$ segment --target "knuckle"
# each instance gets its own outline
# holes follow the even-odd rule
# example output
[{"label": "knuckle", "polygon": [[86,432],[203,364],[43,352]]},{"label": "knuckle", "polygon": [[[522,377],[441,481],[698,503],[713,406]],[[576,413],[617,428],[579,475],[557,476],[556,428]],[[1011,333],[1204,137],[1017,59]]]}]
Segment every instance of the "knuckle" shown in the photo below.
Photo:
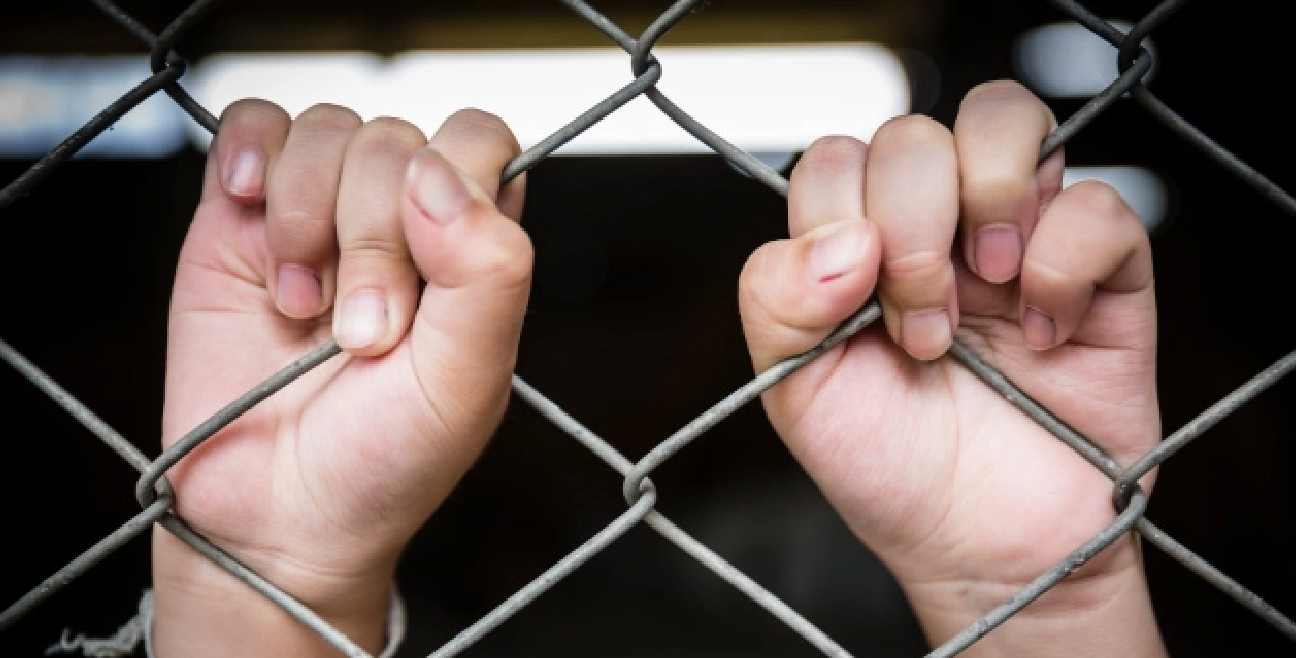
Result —
[{"label": "knuckle", "polygon": [[874,140],[875,144],[882,142],[896,142],[909,145],[916,144],[947,144],[953,139],[950,131],[941,124],[928,116],[917,114],[911,114],[890,119],[878,130]]},{"label": "knuckle", "polygon": [[950,256],[948,252],[935,250],[920,250],[894,256],[885,257],[883,268],[888,277],[902,280],[933,281],[943,276],[950,267]]},{"label": "knuckle", "polygon": [[853,137],[837,135],[831,135],[818,138],[809,146],[798,164],[799,168],[810,170],[835,170],[843,167],[855,166],[865,157],[866,145]]},{"label": "knuckle", "polygon": [[338,105],[327,103],[321,103],[312,106],[300,114],[297,118],[298,123],[317,129],[342,132],[351,132],[361,127],[362,121],[353,110]]},{"label": "knuckle", "polygon": [[530,280],[534,258],[534,249],[529,239],[522,230],[510,221],[506,224],[510,230],[501,231],[492,242],[482,261],[482,267],[489,276],[506,287],[518,287],[526,285]]},{"label": "knuckle", "polygon": [[378,261],[405,261],[409,259],[408,249],[402,241],[396,240],[381,236],[362,235],[353,237],[346,242],[342,255],[343,260]]},{"label": "knuckle", "polygon": [[1061,291],[1070,290],[1084,283],[1082,277],[1059,267],[1052,262],[1036,257],[1029,257],[1024,259],[1021,269],[1021,278],[1024,288],[1023,292],[1029,292],[1032,298],[1046,298],[1055,296]]},{"label": "knuckle", "polygon": [[1114,221],[1118,222],[1133,219],[1137,221],[1133,216],[1133,212],[1116,189],[1104,182],[1095,180],[1083,180],[1072,185],[1068,195],[1074,204],[1085,214],[1104,221]]},{"label": "knuckle", "polygon": [[748,320],[757,319],[779,322],[783,320],[784,305],[777,303],[778,294],[777,289],[779,283],[788,279],[778,275],[781,268],[780,245],[788,244],[782,240],[767,243],[756,249],[749,257],[745,263],[739,278],[739,313]]},{"label": "knuckle", "polygon": [[961,193],[964,202],[974,207],[989,206],[998,206],[1018,201],[1030,191],[1034,181],[1023,177],[1011,162],[995,159],[991,159],[964,169],[961,173],[963,181]]},{"label": "knuckle", "polygon": [[246,98],[235,101],[225,108],[221,116],[221,124],[224,125],[230,118],[253,121],[278,120],[286,122],[290,117],[279,105],[267,100],[252,98]]},{"label": "knuckle", "polygon": [[1000,80],[988,81],[977,85],[966,94],[962,102],[964,104],[974,101],[987,100],[1006,101],[1024,99],[1034,99],[1035,95],[1017,81],[1008,79]]},{"label": "knuckle", "polygon": [[276,258],[295,261],[304,260],[313,262],[336,253],[337,248],[332,223],[318,214],[294,209],[279,213],[267,223],[267,245],[269,250]]},{"label": "knuckle", "polygon": [[748,258],[744,264],[739,277],[739,289],[740,301],[749,300],[758,290],[758,281],[764,271],[768,271],[774,243],[767,243],[757,248]]},{"label": "knuckle", "polygon": [[303,203],[282,206],[274,212],[268,225],[279,234],[289,237],[293,242],[315,237],[326,229],[332,231],[332,222],[322,212]]},{"label": "knuckle", "polygon": [[521,147],[514,134],[502,118],[489,112],[474,108],[465,108],[456,111],[446,119],[443,125],[443,129],[455,131],[461,131],[482,137],[507,145],[514,154],[521,152]]},{"label": "knuckle", "polygon": [[973,117],[973,123],[982,128],[987,122],[991,124],[1010,125],[1015,129],[1039,128],[1050,129],[1057,124],[1052,110],[1031,91],[1015,80],[998,80],[980,84],[967,93],[960,103],[956,125],[960,125],[969,120],[968,116]]},{"label": "knuckle", "polygon": [[810,146],[803,157],[807,159],[830,162],[851,161],[859,158],[866,147],[864,143],[850,136],[838,135],[828,135],[817,138]]},{"label": "knuckle", "polygon": [[384,116],[376,118],[366,123],[360,130],[356,137],[357,143],[365,148],[372,148],[380,151],[397,150],[404,152],[421,147],[426,143],[426,138],[421,130],[410,122],[397,118]]}]

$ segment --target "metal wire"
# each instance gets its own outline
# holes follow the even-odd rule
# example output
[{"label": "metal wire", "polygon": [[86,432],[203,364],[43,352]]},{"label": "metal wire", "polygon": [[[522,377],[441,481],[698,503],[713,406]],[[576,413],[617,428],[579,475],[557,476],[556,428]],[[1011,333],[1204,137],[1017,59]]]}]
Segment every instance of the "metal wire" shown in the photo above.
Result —
[{"label": "metal wire", "polygon": [[446,658],[460,653],[539,596],[639,523],[652,509],[656,501],[656,494],[651,485],[645,482],[642,494],[638,501],[608,526],[512,596],[473,625],[457,635],[449,642],[430,656],[436,658]]},{"label": "metal wire", "polygon": [[309,608],[243,564],[187,525],[183,520],[173,514],[166,514],[160,522],[162,527],[235,577],[251,587],[315,632],[344,655],[353,658],[367,658],[369,654],[356,645],[345,635],[321,619]]},{"label": "metal wire", "polygon": [[973,644],[1071,574],[1129,530],[1139,519],[1146,509],[1147,499],[1141,494],[1136,492],[1129,507],[1104,529],[1049,570],[1014,594],[1005,602],[957,634],[944,644],[928,654],[929,658],[944,658],[958,654]]},{"label": "metal wire", "polygon": [[[175,496],[168,480],[162,478],[156,482],[157,500],[105,538],[98,542],[67,565],[38,585],[0,614],[0,633],[32,609],[146,529],[169,509]],[[10,365],[114,451],[125,461],[138,470],[146,469],[150,462],[137,448],[56,383],[44,372],[15,350],[5,341],[0,338],[0,358]]]},{"label": "metal wire", "polygon": [[[850,655],[809,621],[654,509],[658,495],[648,475],[693,441],[796,370],[849,339],[880,316],[879,304],[872,299],[815,348],[775,365],[654,446],[640,461],[632,462],[519,377],[511,382],[517,396],[623,476],[622,493],[630,507],[608,526],[431,655],[456,656],[642,522],[761,606],[827,656]],[[1147,500],[1137,486],[1138,480],[1296,368],[1294,351],[1210,408],[1126,469],[1028,395],[969,347],[955,341],[949,355],[1112,480],[1116,520],[1009,599],[927,655],[956,656],[1061,581],[1131,529],[1296,642],[1296,623],[1160,530],[1144,516]],[[287,366],[209,418],[152,461],[1,339],[0,356],[141,473],[135,493],[144,510],[0,613],[0,631],[156,522],[306,625],[348,657],[368,655],[290,595],[233,558],[169,511],[175,495],[164,474],[187,454],[258,403],[341,351],[331,340]],[[1296,215],[1296,200],[1164,104],[1147,87],[1156,64],[1142,43],[1183,5],[1186,0],[1164,0],[1125,35],[1073,0],[1048,0],[1059,10],[1118,48],[1120,76],[1051,133],[1040,147],[1041,160],[1068,142],[1123,96],[1129,95],[1152,116],[1289,214]],[[583,0],[558,0],[628,53],[632,81],[511,162],[501,177],[506,181],[524,172],[634,98],[645,96],[683,129],[728,161],[778,194],[786,196],[788,180],[692,118],[655,87],[665,73],[652,49],[669,30],[704,4],[704,0],[678,0],[636,39]],[[178,84],[187,67],[174,48],[185,35],[217,6],[219,0],[195,0],[157,36],[110,0],[88,0],[148,48],[153,74],[107,107],[0,191],[0,210],[33,191],[74,154],[132,109],[161,89],[208,131],[217,132],[219,122]]]},{"label": "metal wire", "polygon": [[142,506],[151,504],[153,496],[153,485],[168,470],[199,445],[241,416],[247,411],[318,365],[342,352],[334,340],[330,340],[323,345],[288,365],[223,408],[181,438],[145,469],[135,488],[136,497]]},{"label": "metal wire", "polygon": [[[741,591],[826,655],[840,657],[851,655],[810,622],[790,608],[776,596],[748,577],[654,509],[645,518],[645,523],[724,580]],[[515,393],[555,425],[589,449],[607,464],[628,478],[634,465],[612,446],[569,415],[556,404],[515,376],[512,381]],[[640,486],[651,486],[651,481],[644,477]]]},{"label": "metal wire", "polygon": [[0,190],[0,211],[27,194],[97,136],[109,128],[128,112],[163,87],[177,79],[183,74],[185,67],[181,62],[155,74],[124,95],[63,141],[17,178]]}]

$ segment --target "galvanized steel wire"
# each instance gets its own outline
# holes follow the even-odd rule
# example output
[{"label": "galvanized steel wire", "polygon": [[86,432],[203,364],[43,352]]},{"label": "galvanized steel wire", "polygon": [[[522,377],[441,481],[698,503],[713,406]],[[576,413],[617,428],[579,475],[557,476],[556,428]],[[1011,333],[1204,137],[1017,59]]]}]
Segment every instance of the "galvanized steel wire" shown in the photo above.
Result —
[{"label": "galvanized steel wire", "polygon": [[[442,658],[459,654],[640,523],[652,528],[828,656],[849,656],[848,652],[797,612],[654,509],[658,495],[649,477],[653,471],[768,388],[878,319],[881,307],[872,300],[811,351],[771,366],[633,462],[519,377],[512,379],[515,395],[622,475],[628,509],[570,554],[431,655]],[[1006,399],[1114,481],[1112,500],[1118,514],[1112,523],[998,607],[927,655],[955,656],[1051,588],[1120,536],[1133,530],[1296,642],[1296,623],[1153,525],[1144,515],[1147,502],[1136,481],[1296,368],[1295,350],[1174,433],[1125,470],[1088,439],[1057,418],[963,344],[955,343],[950,354]],[[6,361],[142,474],[134,490],[144,510],[0,613],[0,633],[26,613],[156,522],[310,627],[346,656],[368,655],[284,591],[241,564],[169,511],[175,496],[164,474],[189,452],[270,395],[341,351],[332,340],[293,362],[201,424],[152,461],[4,341],[0,340],[0,359]],[[634,98],[645,96],[677,124],[742,171],[785,197],[788,180],[698,122],[655,87],[665,73],[651,50],[662,36],[705,1],[678,0],[636,39],[583,0],[559,0],[627,53],[631,79],[625,86],[516,158],[503,172],[506,181],[527,170]],[[1120,77],[1065,121],[1043,142],[1041,160],[1074,137],[1122,96],[1129,95],[1155,119],[1289,214],[1296,215],[1296,199],[1167,107],[1146,87],[1154,56],[1141,45],[1153,30],[1171,17],[1187,0],[1165,0],[1124,34],[1073,0],[1048,0],[1060,11],[1119,48]],[[157,35],[109,0],[89,0],[101,11],[148,47],[153,74],[102,111],[0,191],[0,211],[31,192],[92,139],[158,91],[164,91],[200,125],[215,133],[218,121],[178,84],[187,64],[174,49],[185,33],[217,7],[219,0],[196,0]]]}]

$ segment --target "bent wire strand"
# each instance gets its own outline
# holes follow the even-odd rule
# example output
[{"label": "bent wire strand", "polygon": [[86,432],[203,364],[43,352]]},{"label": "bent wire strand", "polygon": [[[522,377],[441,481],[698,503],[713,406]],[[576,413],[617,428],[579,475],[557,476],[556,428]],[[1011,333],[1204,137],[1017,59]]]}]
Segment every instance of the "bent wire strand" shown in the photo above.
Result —
[{"label": "bent wire strand", "polygon": [[[188,453],[251,408],[297,378],[340,353],[342,349],[331,339],[309,353],[285,367],[219,411],[180,439],[152,464],[136,485],[136,495],[143,503],[150,495],[151,482],[173,466]],[[516,157],[505,169],[501,182],[507,182],[536,164],[559,147],[577,136],[638,95],[642,89],[656,82],[661,73],[660,67],[651,67],[644,74],[525,152]]]},{"label": "bent wire strand", "polygon": [[[681,529],[659,512],[654,510],[645,517],[645,523],[718,576],[739,590],[826,655],[836,658],[845,658],[851,655],[827,635],[773,594]],[[608,442],[591,431],[548,398],[515,375],[513,381],[514,391],[544,418],[586,447],[600,459],[625,477],[634,465]],[[646,484],[652,480],[644,479]]]},{"label": "bent wire strand", "polygon": [[172,495],[162,495],[145,509],[130,519],[24,595],[0,614],[0,634],[55,593],[79,577],[165,516],[173,501]]},{"label": "bent wire strand", "polygon": [[658,498],[650,482],[645,482],[641,497],[615,520],[534,580],[512,595],[506,601],[430,655],[431,658],[447,658],[459,654],[571,573],[622,536],[641,521],[651,512]]},{"label": "bent wire strand", "polygon": [[97,136],[111,127],[127,113],[159,90],[178,79],[185,71],[184,63],[176,63],[154,74],[98,113],[87,123],[62,141],[16,179],[0,190],[0,209],[3,209],[27,194]]},{"label": "bent wire strand", "polygon": [[1089,560],[1130,530],[1146,511],[1147,499],[1142,493],[1135,493],[1129,506],[1109,525],[1053,567],[1014,594],[1009,599],[963,630],[939,647],[927,654],[927,658],[947,658],[963,651],[1081,567]]},{"label": "bent wire strand", "polygon": [[[654,86],[646,90],[644,95],[679,126],[745,173],[786,197],[787,180],[751,155],[731,144],[698,122],[671,101]],[[559,0],[565,5],[634,57],[638,51],[638,42],[612,21],[582,0]],[[679,0],[646,30],[644,53],[672,26],[706,0]],[[640,55],[643,62],[647,62],[649,54]],[[638,74],[633,67],[632,72]]]},{"label": "bent wire strand", "polygon": [[[185,435],[146,468],[136,487],[137,497],[143,505],[152,498],[153,483],[192,450],[262,401],[298,378],[341,352],[335,341],[329,340],[306,355],[291,363],[229,404]],[[161,522],[164,527],[235,576],[254,588],[321,635],[347,656],[365,655],[347,639],[281,590],[241,564],[183,523],[178,517],[169,516]],[[641,76],[516,158],[504,172],[503,180],[507,181],[533,166],[556,149],[640,94],[642,89],[655,83],[660,77],[660,67],[652,65]],[[536,597],[548,587],[535,590]],[[573,570],[581,564],[582,560],[570,566]]]},{"label": "bent wire strand", "polygon": [[1267,390],[1296,368],[1296,350],[1294,350],[1207,409],[1141,457],[1121,474],[1118,480],[1119,486],[1131,486],[1153,468],[1163,463],[1190,442],[1195,440],[1218,423],[1233,414],[1236,410]]},{"label": "bent wire strand", "polygon": [[[157,482],[158,497],[157,501],[129,520],[112,533],[94,545],[0,613],[0,632],[2,632],[57,591],[84,573],[147,528],[167,511],[174,497],[169,481],[162,479]],[[37,366],[10,346],[6,341],[0,338],[0,359],[5,361],[76,420],[137,470],[146,467],[149,462],[142,452],[57,383]]]},{"label": "bent wire strand", "polygon": [[[1296,200],[1284,190],[1189,123],[1158,99],[1146,86],[1141,78],[1130,90],[1131,96],[1149,113],[1182,139],[1195,146],[1227,171],[1242,180],[1289,215],[1296,215]],[[1113,495],[1117,503],[1132,490],[1134,483],[1153,467],[1162,463],[1189,442],[1197,438],[1219,420],[1279,380],[1292,369],[1291,355],[1288,355],[1209,409],[1141,458],[1118,479]],[[1137,527],[1146,538],[1189,569],[1271,624],[1291,640],[1296,642],[1296,623],[1163,532],[1146,519],[1141,519]],[[1143,59],[1147,52],[1140,47],[1147,36],[1185,4],[1187,0],[1166,0],[1155,7],[1125,35],[1074,0],[1049,0],[1055,5],[1097,35],[1119,48],[1118,65],[1124,75],[1136,68],[1135,49],[1142,51],[1137,59]]]},{"label": "bent wire strand", "polygon": [[314,632],[349,658],[372,658],[369,654],[353,643],[351,639],[318,616],[315,612],[275,585],[225,552],[204,536],[195,531],[176,515],[168,514],[162,517],[160,524],[171,533],[221,568],[249,586]]},{"label": "bent wire strand", "polygon": [[[1195,146],[1227,171],[1242,180],[1289,215],[1296,216],[1296,199],[1287,192],[1233,153],[1202,132],[1161,101],[1144,84],[1140,83],[1129,88],[1130,95],[1150,114],[1182,139]],[[1129,68],[1134,57],[1133,52],[1148,34],[1182,7],[1188,0],[1166,0],[1158,5],[1126,35],[1090,11],[1075,0],[1047,0],[1052,4],[1119,49],[1118,62],[1123,73]]]},{"label": "bent wire strand", "polygon": [[[1090,15],[1087,25],[1101,36],[1122,39],[1122,75],[1101,94],[1093,99],[1046,138],[1041,148],[1040,160],[1044,159],[1129,89],[1146,91],[1141,82],[1153,66],[1151,54],[1138,46],[1149,32],[1175,12],[1186,0],[1167,0],[1156,7],[1132,29],[1128,39],[1108,24]],[[1000,392],[1010,388],[1018,393],[1005,398],[1064,441],[1110,477],[1118,477],[1115,463],[1092,443],[1061,422],[1018,390],[1004,376],[966,347],[955,340],[951,351],[966,366],[979,372],[987,382],[994,378],[1006,386]],[[644,477],[689,442],[750,399],[744,387],[657,446],[628,474],[622,491],[629,501],[634,497],[635,481]],[[677,20],[698,3],[682,0],[645,31],[643,47],[611,21],[581,0],[561,0],[632,55],[635,62],[644,62],[652,44]],[[1294,639],[1292,622],[1244,588],[1177,543],[1172,548],[1167,541],[1166,550],[1196,573],[1209,575],[1208,580],[1242,604]],[[654,98],[660,108],[684,128],[725,157],[728,150],[740,151],[706,129],[696,131],[684,121],[696,123],[672,103],[668,107]],[[747,172],[764,181],[760,171],[771,174],[778,182],[770,186],[786,195],[786,180],[757,162],[755,170]],[[1158,530],[1154,534],[1159,538],[1168,536]],[[1145,522],[1150,531],[1154,529],[1150,522]]]},{"label": "bent wire strand", "polygon": [[[354,645],[346,636],[332,627],[299,602],[226,554],[204,537],[194,532],[168,511],[174,501],[174,493],[169,481],[162,475],[151,482],[158,495],[140,513],[54,574],[0,614],[0,632],[61,588],[79,576],[156,522],[219,565],[248,584],[331,643],[345,655],[355,658],[364,658],[369,655]],[[0,358],[7,362],[85,427],[113,449],[130,465],[141,472],[147,471],[152,465],[139,449],[104,422],[87,407],[59,385],[48,375],[0,339]]]},{"label": "bent wire strand", "polygon": [[[956,344],[951,349],[951,355],[1041,426],[1074,450],[1091,464],[1114,481],[1113,498],[1118,505],[1125,491],[1134,492],[1138,487],[1125,487],[1122,482],[1123,469],[1099,448],[1014,385],[1007,377],[992,368],[964,346]],[[1261,598],[1176,541],[1145,518],[1140,518],[1135,527],[1145,538],[1199,576],[1266,621],[1290,639],[1296,642],[1296,624]],[[1187,424],[1186,428],[1209,425],[1221,406],[1234,410],[1277,381],[1280,376],[1292,369],[1285,358],[1278,366],[1272,367]],[[1280,370],[1281,374],[1269,371]]]},{"label": "bent wire strand", "polygon": [[632,503],[639,483],[652,471],[697,437],[704,433],[746,404],[802,367],[843,342],[881,317],[881,306],[874,300],[857,311],[818,345],[802,354],[783,360],[766,370],[658,444],[625,474],[622,494]]}]

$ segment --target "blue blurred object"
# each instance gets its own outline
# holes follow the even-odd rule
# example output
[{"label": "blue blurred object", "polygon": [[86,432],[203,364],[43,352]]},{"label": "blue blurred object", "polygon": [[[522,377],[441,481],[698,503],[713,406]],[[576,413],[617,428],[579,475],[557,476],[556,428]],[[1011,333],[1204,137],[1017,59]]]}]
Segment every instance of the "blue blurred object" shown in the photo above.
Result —
[{"label": "blue blurred object", "polygon": [[[151,75],[147,56],[63,57],[10,56],[0,58],[0,159],[37,159],[86,123],[98,112]],[[77,156],[106,158],[165,158],[177,152],[186,145],[185,114],[172,102],[160,93],[129,112],[111,128],[92,140]]]}]

